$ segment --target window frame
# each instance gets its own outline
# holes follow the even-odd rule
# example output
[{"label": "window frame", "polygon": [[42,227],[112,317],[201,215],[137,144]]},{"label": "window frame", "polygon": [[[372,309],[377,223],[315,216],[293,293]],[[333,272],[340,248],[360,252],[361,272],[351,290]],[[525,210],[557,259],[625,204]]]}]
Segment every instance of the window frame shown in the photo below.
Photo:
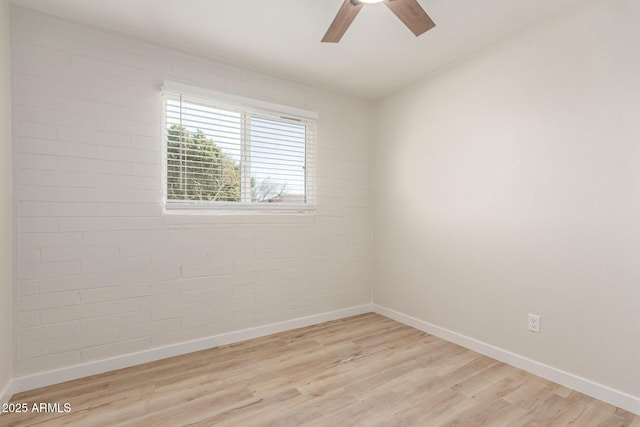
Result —
[{"label": "window frame", "polygon": [[[313,213],[316,209],[316,149],[318,113],[306,110],[260,100],[169,81],[165,81],[162,87],[162,169],[163,203],[164,213],[197,213],[201,214],[232,213],[248,214],[261,212],[276,213]],[[201,99],[204,103],[254,116],[264,115],[267,119],[276,118],[296,124],[304,124],[310,131],[305,140],[305,203],[287,203],[249,202],[241,198],[241,202],[219,201],[172,200],[168,199],[168,140],[167,117],[167,93],[186,96],[192,99]],[[250,176],[247,172],[247,168],[251,166],[244,160],[247,153],[246,141],[243,136],[241,143],[241,188],[245,189]]]}]

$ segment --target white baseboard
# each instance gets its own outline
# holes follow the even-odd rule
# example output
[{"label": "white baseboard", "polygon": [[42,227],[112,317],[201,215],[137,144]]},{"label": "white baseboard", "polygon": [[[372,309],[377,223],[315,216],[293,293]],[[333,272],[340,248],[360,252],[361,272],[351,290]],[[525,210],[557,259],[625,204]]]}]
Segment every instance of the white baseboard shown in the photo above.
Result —
[{"label": "white baseboard", "polygon": [[305,317],[223,334],[143,351],[59,369],[16,378],[13,381],[13,392],[17,393],[84,377],[180,355],[277,333],[356,315],[372,312],[371,304],[364,305]]},{"label": "white baseboard", "polygon": [[5,386],[0,390],[0,405],[2,405],[9,402],[13,394],[13,383],[10,379]]},{"label": "white baseboard", "polygon": [[636,397],[553,367],[477,340],[455,332],[398,312],[373,303],[373,311],[379,314],[464,347],[551,381],[634,413],[640,415],[640,398]]}]

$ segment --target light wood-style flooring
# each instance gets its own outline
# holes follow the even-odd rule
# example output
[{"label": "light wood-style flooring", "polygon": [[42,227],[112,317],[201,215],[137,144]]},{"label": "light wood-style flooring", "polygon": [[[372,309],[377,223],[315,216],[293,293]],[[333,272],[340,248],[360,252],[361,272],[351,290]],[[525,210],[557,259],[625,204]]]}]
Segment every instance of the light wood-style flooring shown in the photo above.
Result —
[{"label": "light wood-style flooring", "polygon": [[14,395],[12,402],[59,402],[72,404],[69,414],[5,414],[0,417],[0,425],[13,426],[212,426],[385,426],[612,426],[640,426],[640,417],[376,314],[358,316],[150,363]]}]

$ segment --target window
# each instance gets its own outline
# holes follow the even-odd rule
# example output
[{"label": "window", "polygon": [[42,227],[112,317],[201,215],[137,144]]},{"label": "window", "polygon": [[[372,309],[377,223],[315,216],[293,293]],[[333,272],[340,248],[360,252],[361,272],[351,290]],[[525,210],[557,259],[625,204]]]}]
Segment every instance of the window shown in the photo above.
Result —
[{"label": "window", "polygon": [[198,208],[252,210],[262,209],[293,210],[313,209],[314,204],[314,149],[315,119],[313,113],[207,91],[200,89],[184,90],[185,85],[165,85],[166,163],[166,208]]}]

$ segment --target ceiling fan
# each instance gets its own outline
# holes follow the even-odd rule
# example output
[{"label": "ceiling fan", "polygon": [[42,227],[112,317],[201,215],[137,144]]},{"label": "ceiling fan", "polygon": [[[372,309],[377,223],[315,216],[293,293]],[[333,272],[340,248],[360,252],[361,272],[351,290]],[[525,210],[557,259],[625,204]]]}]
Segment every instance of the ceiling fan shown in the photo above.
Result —
[{"label": "ceiling fan", "polygon": [[339,42],[365,3],[377,3],[384,2],[387,6],[417,37],[435,26],[435,24],[420,5],[417,0],[345,0],[321,42],[330,42],[335,43]]}]

